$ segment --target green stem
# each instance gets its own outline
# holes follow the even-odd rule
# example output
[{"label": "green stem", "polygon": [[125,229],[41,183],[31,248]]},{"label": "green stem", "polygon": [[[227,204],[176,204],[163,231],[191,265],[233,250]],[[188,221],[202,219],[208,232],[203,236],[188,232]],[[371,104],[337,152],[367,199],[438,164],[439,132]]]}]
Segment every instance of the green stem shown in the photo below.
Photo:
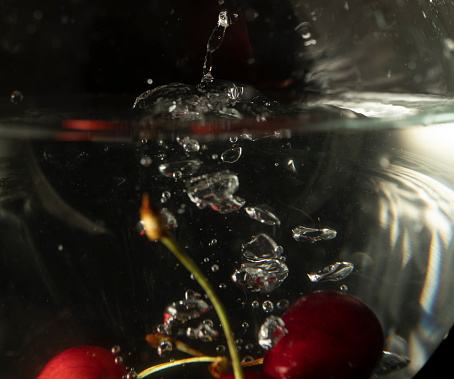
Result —
[{"label": "green stem", "polygon": [[189,363],[208,362],[215,362],[217,358],[215,357],[203,356],[205,357],[193,357],[179,360],[171,362],[168,362],[153,366],[145,370],[138,374],[138,379],[142,379],[149,375],[154,373],[168,368],[177,366]]},{"label": "green stem", "polygon": [[216,311],[224,331],[231,358],[235,379],[244,379],[243,373],[239,356],[236,347],[233,334],[227,314],[222,304],[210,283],[198,267],[186,252],[180,248],[176,241],[169,235],[165,235],[160,238],[160,240],[193,275],[208,296]]}]

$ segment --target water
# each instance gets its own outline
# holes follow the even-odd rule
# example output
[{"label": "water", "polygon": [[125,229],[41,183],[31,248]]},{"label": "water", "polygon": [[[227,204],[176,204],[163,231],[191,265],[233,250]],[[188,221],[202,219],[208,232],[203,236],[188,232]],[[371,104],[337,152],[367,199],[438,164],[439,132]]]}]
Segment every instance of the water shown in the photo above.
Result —
[{"label": "water", "polygon": [[[120,122],[93,118],[88,129],[85,111],[53,113],[53,122],[40,123],[3,120],[0,129],[2,149],[0,184],[2,266],[2,298],[8,312],[2,312],[3,338],[2,375],[32,378],[50,357],[65,347],[89,343],[110,347],[119,345],[125,362],[137,371],[179,355],[167,345],[161,347],[162,358],[143,341],[146,334],[158,331],[168,333],[207,354],[216,354],[216,347],[226,345],[217,318],[195,281],[162,245],[148,242],[137,226],[142,192],[148,192],[152,201],[165,210],[172,232],[209,278],[229,312],[236,337],[243,339],[241,358],[262,356],[258,333],[266,318],[282,316],[291,301],[313,290],[349,288],[347,292],[364,300],[379,316],[387,336],[386,350],[393,354],[383,371],[410,360],[406,367],[390,372],[389,378],[411,378],[432,353],[452,325],[454,316],[452,300],[454,185],[450,143],[453,102],[445,98],[349,93],[310,99],[298,117],[292,111],[278,122],[252,119],[199,121],[127,118]],[[241,157],[233,163],[211,158],[233,147],[242,149]],[[322,231],[312,236],[317,240],[295,239],[294,229],[301,227]],[[204,367],[166,373],[162,377],[206,375]],[[181,142],[195,140],[201,148],[187,151]],[[323,239],[323,230],[336,231],[335,238]],[[186,290],[199,292],[201,297],[184,296]],[[152,160],[148,166],[141,163],[144,154]],[[243,278],[262,270],[251,282]],[[311,281],[309,275],[322,275],[323,280]],[[331,106],[319,112],[324,101]],[[45,120],[49,113],[37,110]],[[357,116],[360,110],[370,117]],[[122,116],[118,108],[112,115]],[[246,351],[245,345],[256,347]]]}]

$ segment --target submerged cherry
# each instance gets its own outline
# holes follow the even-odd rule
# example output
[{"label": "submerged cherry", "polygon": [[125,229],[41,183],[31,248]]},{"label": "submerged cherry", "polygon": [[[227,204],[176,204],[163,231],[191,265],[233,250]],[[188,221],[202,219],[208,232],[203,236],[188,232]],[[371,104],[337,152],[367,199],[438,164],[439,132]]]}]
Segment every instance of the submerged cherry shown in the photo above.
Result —
[{"label": "submerged cherry", "polygon": [[263,367],[264,373],[276,379],[365,379],[370,376],[374,367],[381,357],[384,339],[382,329],[379,321],[371,309],[358,299],[348,294],[334,291],[320,291],[303,296],[292,305],[283,317],[288,333],[276,337],[280,338],[272,349],[267,352],[264,358]]},{"label": "submerged cherry", "polygon": [[126,369],[123,364],[115,362],[115,356],[109,351],[103,348],[95,346],[80,346],[65,350],[50,360],[39,375],[37,379],[121,379],[126,373]]}]

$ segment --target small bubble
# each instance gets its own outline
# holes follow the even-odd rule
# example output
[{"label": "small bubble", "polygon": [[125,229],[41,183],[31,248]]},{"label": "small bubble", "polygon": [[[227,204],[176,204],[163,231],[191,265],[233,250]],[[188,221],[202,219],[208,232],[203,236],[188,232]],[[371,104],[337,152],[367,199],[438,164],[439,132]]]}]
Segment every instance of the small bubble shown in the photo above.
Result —
[{"label": "small bubble", "polygon": [[57,250],[60,251],[62,251],[64,247],[62,247],[64,246],[60,244],[57,246]]},{"label": "small bubble", "polygon": [[140,164],[145,167],[151,166],[149,165],[152,163],[152,159],[148,156],[142,156],[140,160]]},{"label": "small bubble", "polygon": [[244,343],[243,339],[239,338],[235,340],[235,344],[238,345],[242,345]]},{"label": "small bubble", "polygon": [[236,143],[238,141],[238,137],[236,136],[232,136],[229,138],[229,142],[232,143]]},{"label": "small bubble", "polygon": [[242,360],[241,362],[243,363],[252,361],[255,359],[251,356],[245,356]]},{"label": "small bubble", "polygon": [[121,351],[121,349],[119,345],[116,345],[111,348],[111,353],[115,355],[118,355]]},{"label": "small bubble", "polygon": [[164,203],[171,198],[171,193],[168,191],[164,191],[161,195],[161,202]]},{"label": "small bubble", "polygon": [[212,265],[211,270],[212,272],[216,272],[219,271],[219,266],[217,264],[213,264],[215,265]]},{"label": "small bubble", "polygon": [[208,263],[210,260],[210,258],[209,257],[205,257],[203,261],[204,263]]},{"label": "small bubble", "polygon": [[213,245],[217,244],[218,240],[217,242],[217,239],[212,239],[209,244],[209,246],[213,246]]},{"label": "small bubble", "polygon": [[146,83],[150,85],[153,84],[153,79],[149,78],[146,80]]},{"label": "small bubble", "polygon": [[279,163],[275,162],[277,163],[274,163],[274,166],[277,167],[279,166]]},{"label": "small bubble", "polygon": [[196,298],[197,296],[196,292],[193,290],[192,289],[188,289],[185,293],[185,299],[188,300],[192,300]]},{"label": "small bubble", "polygon": [[253,301],[251,304],[252,308],[254,309],[258,309],[260,304],[259,303],[258,301]]},{"label": "small bubble", "polygon": [[245,329],[249,328],[249,323],[245,322],[243,322],[242,325],[243,328]]},{"label": "small bubble", "polygon": [[218,345],[216,348],[216,352],[221,354],[225,352],[226,351],[226,347],[223,345]]},{"label": "small bubble", "polygon": [[225,283],[220,283],[219,286],[220,289],[224,289],[228,287],[227,286]]},{"label": "small bubble", "polygon": [[218,159],[219,157],[219,155],[217,154],[212,154],[211,158],[214,160]]},{"label": "small bubble", "polygon": [[254,348],[255,347],[253,343],[247,343],[245,346],[245,350],[250,351],[252,351]]},{"label": "small bubble", "polygon": [[138,375],[134,370],[130,370],[126,375],[125,379],[138,379]]},{"label": "small bubble", "polygon": [[281,246],[276,246],[274,250],[275,253],[280,255],[284,252],[284,248]]},{"label": "small bubble", "polygon": [[10,96],[10,101],[14,104],[18,104],[22,101],[24,96],[23,95],[21,92],[16,90],[17,91],[13,91]]},{"label": "small bubble", "polygon": [[274,309],[274,304],[269,300],[265,300],[262,304],[262,308],[265,312],[269,313],[273,311]]},{"label": "small bubble", "polygon": [[114,361],[115,363],[115,364],[119,365],[123,363],[124,360],[123,359],[121,356],[117,356]]},{"label": "small bubble", "polygon": [[278,301],[277,304],[278,309],[282,310],[286,310],[289,306],[290,304],[289,300],[285,299],[282,299]]},{"label": "small bubble", "polygon": [[172,175],[175,180],[181,179],[182,177],[182,173],[179,171],[175,171]]},{"label": "small bubble", "polygon": [[203,321],[203,325],[204,324],[210,327],[210,328],[214,328],[214,322],[210,319],[206,319]]},{"label": "small bubble", "polygon": [[348,286],[346,285],[341,285],[340,288],[341,291],[346,292],[348,291]]}]

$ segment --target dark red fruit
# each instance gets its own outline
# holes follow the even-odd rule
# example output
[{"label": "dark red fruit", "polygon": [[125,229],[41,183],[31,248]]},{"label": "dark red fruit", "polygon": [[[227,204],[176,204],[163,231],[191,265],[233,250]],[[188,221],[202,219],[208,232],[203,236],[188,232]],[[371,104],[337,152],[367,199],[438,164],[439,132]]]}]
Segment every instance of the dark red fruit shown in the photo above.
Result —
[{"label": "dark red fruit", "polygon": [[383,332],[379,321],[371,309],[355,297],[344,293],[332,291],[321,291],[306,295],[297,300],[289,309],[283,317],[288,334],[283,335],[271,350],[267,352],[264,358],[263,369],[264,373],[276,379],[367,379],[371,374],[374,367],[381,357],[384,339]]},{"label": "dark red fruit", "polygon": [[37,379],[121,379],[126,373],[125,365],[115,363],[115,356],[109,351],[103,348],[95,346],[81,346],[68,349],[62,352],[49,361],[40,374]]},{"label": "dark red fruit", "polygon": [[[262,373],[252,372],[244,372],[244,378],[247,379],[271,379],[270,377]],[[219,379],[235,379],[234,373],[229,373],[229,374],[223,376]]]}]

